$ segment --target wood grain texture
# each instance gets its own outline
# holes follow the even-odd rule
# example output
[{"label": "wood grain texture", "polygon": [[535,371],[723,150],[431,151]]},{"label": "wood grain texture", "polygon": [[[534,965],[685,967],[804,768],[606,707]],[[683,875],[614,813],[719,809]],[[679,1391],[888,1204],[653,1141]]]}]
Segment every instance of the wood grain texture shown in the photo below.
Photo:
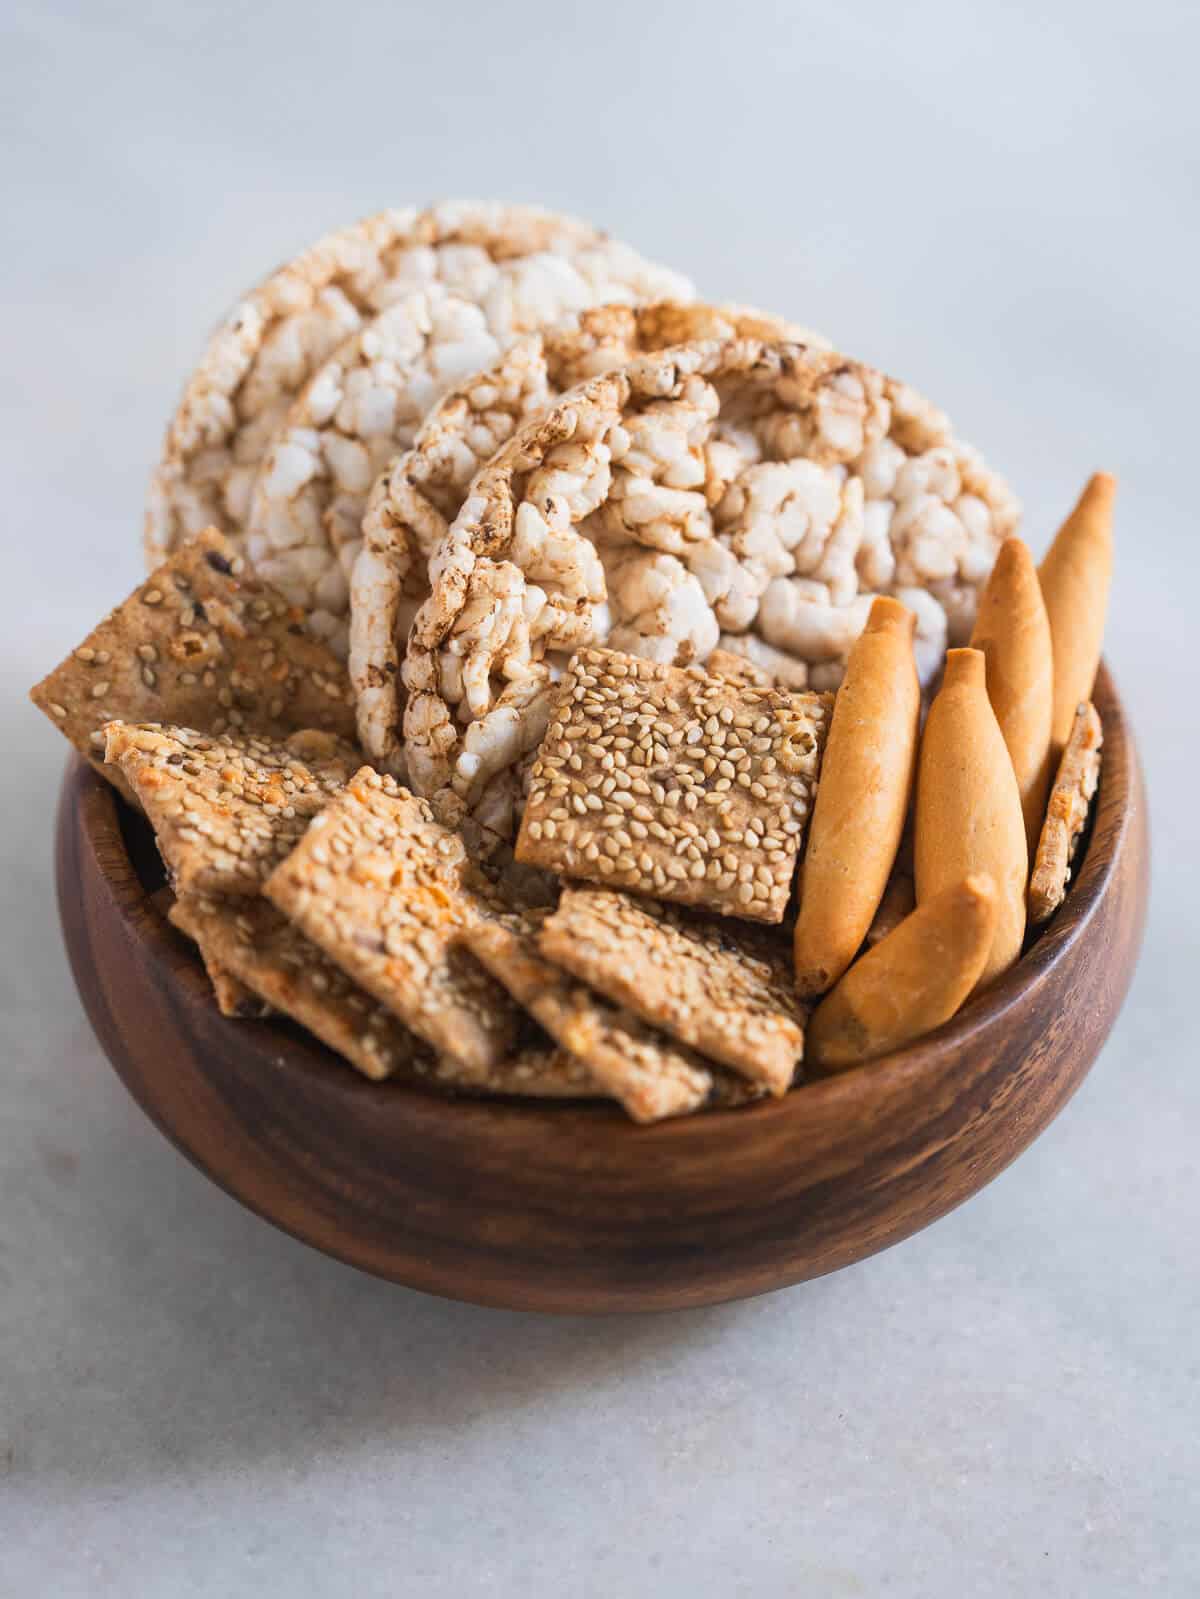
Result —
[{"label": "wood grain texture", "polygon": [[975,1193],[1029,1145],[1079,1087],[1110,1029],[1132,978],[1143,930],[1149,874],[1146,805],[1136,753],[1114,686],[1102,667],[1095,696],[1105,724],[1105,759],[1092,835],[1066,904],[1016,967],[938,1033],[867,1067],[808,1085],[775,1103],[638,1128],[610,1106],[451,1101],[405,1084],[370,1085],[301,1032],[280,1023],[232,1022],[219,1016],[197,957],[147,900],[157,880],[146,831],[88,766],[76,758],[66,776],[59,809],[57,863],[61,920],[76,982],[101,1045],[146,1113],[201,1170],[260,1215],[332,1256],[414,1288],[489,1305],[545,1311],[593,1312],[681,1308],[757,1294],[840,1268],[908,1237]]}]

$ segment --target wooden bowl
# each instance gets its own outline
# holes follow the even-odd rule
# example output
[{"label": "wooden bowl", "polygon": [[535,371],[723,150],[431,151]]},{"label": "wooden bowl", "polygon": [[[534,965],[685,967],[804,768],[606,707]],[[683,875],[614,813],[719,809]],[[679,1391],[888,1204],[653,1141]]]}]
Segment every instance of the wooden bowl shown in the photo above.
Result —
[{"label": "wooden bowl", "polygon": [[414,1288],[489,1305],[545,1311],[591,1312],[690,1307],[760,1293],[841,1268],[913,1234],[977,1191],[1026,1148],[1071,1097],[1106,1039],[1130,983],[1143,931],[1148,879],[1147,811],[1134,743],[1112,681],[1102,667],[1095,695],[1105,728],[1105,757],[1094,822],[1081,869],[1062,909],[1015,969],[938,1033],[863,1069],[804,1086],[780,1101],[640,1128],[609,1105],[452,1100],[407,1084],[371,1085],[297,1028],[221,1018],[195,954],[148,902],[158,860],[144,824],[84,762],[73,760],[64,782],[58,818],[57,866],[60,913],[75,979],[97,1036],[134,1097],[163,1132],[211,1179],[268,1220],[330,1255]]}]

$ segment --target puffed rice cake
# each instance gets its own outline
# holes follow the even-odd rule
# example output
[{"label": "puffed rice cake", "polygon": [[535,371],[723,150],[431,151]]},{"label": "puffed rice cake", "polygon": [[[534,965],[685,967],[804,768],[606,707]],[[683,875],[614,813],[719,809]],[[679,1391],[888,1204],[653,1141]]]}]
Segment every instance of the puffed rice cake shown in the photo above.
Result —
[{"label": "puffed rice cake", "polygon": [[893,592],[917,614],[918,659],[927,677],[941,660],[947,640],[970,630],[977,591],[1018,514],[1009,491],[952,432],[945,417],[903,385],[827,349],[747,337],[696,342],[651,354],[570,390],[540,416],[519,426],[479,475],[429,566],[431,593],[415,615],[403,664],[405,761],[415,791],[447,800],[497,838],[511,837],[519,816],[530,755],[546,727],[557,673],[572,649],[597,642],[663,663],[698,662],[750,635],[800,668],[789,684],[834,688],[876,592]]},{"label": "puffed rice cake", "polygon": [[499,360],[454,387],[429,411],[409,450],[393,458],[373,484],[361,520],[362,547],[351,574],[350,670],[356,698],[360,741],[368,755],[403,779],[401,662],[413,616],[428,592],[427,564],[463,505],[471,480],[520,425],[543,411],[565,390],[586,379],[627,363],[636,354],[702,338],[787,338],[825,348],[824,338],[771,316],[744,308],[663,302],[639,307],[610,304],[579,312],[546,331],[519,339]]},{"label": "puffed rice cake", "polygon": [[[147,563],[156,564],[188,536],[211,524],[238,539],[245,531],[263,461],[281,429],[291,434],[267,476],[272,487],[302,491],[296,456],[308,454],[310,481],[328,481],[339,490],[358,481],[360,445],[381,427],[381,388],[390,389],[390,426],[414,425],[440,392],[524,333],[573,310],[612,300],[690,296],[690,284],[584,223],[529,207],[450,202],[423,210],[388,210],[326,237],[279,270],[237,306],[215,334],[185,389],[148,491],[144,536]],[[262,572],[311,615],[313,628],[344,644],[347,575],[330,549],[309,494],[301,506],[258,511],[253,555]],[[322,373],[326,361],[382,314],[384,319],[377,367],[371,334],[359,341],[352,371]],[[314,429],[332,425],[322,448],[304,425]],[[406,351],[417,361],[407,378],[403,370]],[[407,300],[410,312],[392,313]],[[338,419],[349,423],[343,440]],[[401,431],[392,448],[408,441]]]}]

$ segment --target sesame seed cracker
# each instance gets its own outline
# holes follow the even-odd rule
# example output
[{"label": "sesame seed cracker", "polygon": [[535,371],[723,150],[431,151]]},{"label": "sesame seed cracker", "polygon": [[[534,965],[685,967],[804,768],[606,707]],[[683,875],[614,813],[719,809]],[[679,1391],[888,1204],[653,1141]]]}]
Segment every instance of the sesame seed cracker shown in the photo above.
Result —
[{"label": "sesame seed cracker", "polygon": [[353,740],[356,725],[346,671],[327,647],[304,632],[301,614],[251,573],[228,541],[211,528],[180,548],[90,633],[72,654],[31,691],[31,699],[109,782],[118,774],[103,766],[104,725],[111,721],[166,723],[199,728],[212,735],[249,730],[278,738],[302,728],[318,728]]},{"label": "sesame seed cracker", "polygon": [[302,841],[266,882],[263,893],[346,972],[437,1049],[481,1073],[502,1061],[515,1040],[520,1017],[506,992],[456,945],[462,932],[488,910],[487,885],[472,877],[462,839],[436,822],[428,806],[389,778],[363,766],[309,828]]},{"label": "sesame seed cracker", "polygon": [[789,954],[784,942],[749,926],[706,919],[612,891],[566,888],[556,912],[544,923],[537,942],[544,955],[645,1021],[779,1095],[786,1093],[803,1052],[805,1009],[795,995]]},{"label": "sesame seed cracker", "polygon": [[567,975],[539,954],[534,934],[541,914],[533,912],[480,923],[464,934],[465,946],[563,1047],[587,1065],[597,1081],[639,1122],[650,1122],[696,1110],[708,1100],[713,1090],[713,1074],[707,1064]]},{"label": "sesame seed cracker", "polygon": [[[270,1007],[237,978],[214,956],[208,943],[193,939],[199,951],[219,1009],[223,1015],[238,1019],[262,1018],[270,1014]],[[147,902],[160,918],[169,922],[177,898],[169,884],[165,884],[148,896]]]},{"label": "sesame seed cracker", "polygon": [[1078,707],[1049,798],[1047,813],[1035,855],[1028,896],[1031,923],[1044,923],[1063,902],[1071,875],[1071,868],[1099,781],[1103,736],[1100,716],[1092,702],[1082,702]]},{"label": "sesame seed cracker", "polygon": [[440,1056],[432,1073],[433,1080],[447,1087],[472,1093],[526,1098],[589,1099],[608,1097],[584,1061],[562,1048],[550,1045],[543,1041],[517,1046],[511,1054],[482,1074],[467,1071],[460,1062],[449,1056]]},{"label": "sesame seed cracker", "polygon": [[332,735],[307,730],[280,744],[253,734],[212,736],[188,728],[115,722],[107,727],[105,760],[118,766],[153,826],[160,851],[178,893],[253,894],[300,839],[309,821],[345,783],[357,765],[356,752]]},{"label": "sesame seed cracker", "polygon": [[177,900],[169,913],[172,923],[197,943],[205,960],[214,959],[268,1005],[299,1023],[371,1079],[383,1079],[400,1070],[431,1070],[432,1062],[425,1047],[391,1012],[359,987],[263,898],[221,900],[207,895],[186,895]]},{"label": "sesame seed cracker", "polygon": [[577,653],[562,681],[559,699],[530,775],[530,788],[515,852],[519,861],[636,893],[765,922],[782,921],[815,788],[831,703],[829,696],[738,686],[696,669],[665,666],[613,651],[591,649]]}]

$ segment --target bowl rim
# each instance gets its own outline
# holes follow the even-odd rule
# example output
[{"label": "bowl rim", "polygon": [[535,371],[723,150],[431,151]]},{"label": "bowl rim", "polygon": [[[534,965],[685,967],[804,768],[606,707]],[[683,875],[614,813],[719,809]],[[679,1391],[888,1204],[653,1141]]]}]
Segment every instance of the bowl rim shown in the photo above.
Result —
[{"label": "bowl rim", "polygon": [[[803,1116],[820,1105],[835,1112],[844,1103],[847,1115],[873,1087],[886,1093],[942,1067],[946,1059],[1033,1003],[1053,971],[1086,936],[1123,853],[1139,797],[1137,759],[1122,703],[1107,665],[1101,661],[1092,697],[1102,718],[1105,757],[1089,829],[1089,842],[1104,829],[1105,849],[1088,847],[1063,903],[1047,926],[1028,943],[1019,961],[990,988],[941,1027],[906,1046],[853,1069],[805,1081],[782,1098],[637,1126],[613,1102],[598,1100],[545,1100],[448,1094],[403,1076],[378,1082],[367,1080],[317,1039],[292,1024],[284,1052],[274,1023],[226,1019],[240,1031],[247,1058],[259,1053],[278,1071],[282,1053],[290,1062],[337,1071],[337,1087],[347,1099],[369,1095],[384,1115],[400,1106],[440,1107],[480,1130],[502,1121],[560,1134],[602,1125],[625,1127],[639,1142],[639,1160],[646,1159],[646,1141],[677,1148],[681,1141],[710,1138],[716,1127],[749,1131],[767,1119]],[[182,1004],[212,1004],[211,990],[197,954],[177,932],[148,909],[148,895],[126,842],[118,794],[77,754],[69,761],[62,790],[64,804],[72,792],[72,779],[82,770],[75,792],[81,828],[115,908],[130,937],[153,948]]]}]

